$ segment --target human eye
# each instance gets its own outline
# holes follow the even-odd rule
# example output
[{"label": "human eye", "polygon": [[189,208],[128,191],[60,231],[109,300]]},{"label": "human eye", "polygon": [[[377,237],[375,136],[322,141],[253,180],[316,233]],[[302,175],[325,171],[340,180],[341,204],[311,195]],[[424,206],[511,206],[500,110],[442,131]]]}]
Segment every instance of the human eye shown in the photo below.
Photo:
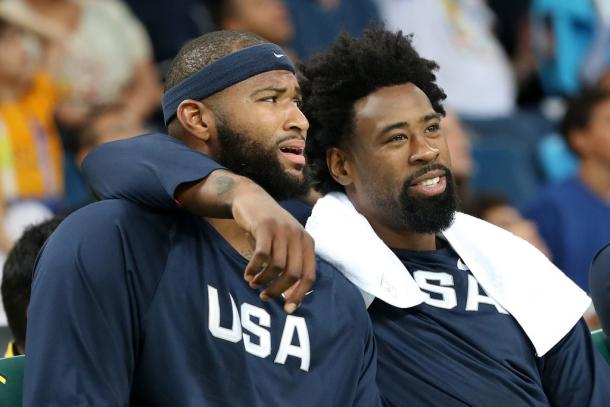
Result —
[{"label": "human eye", "polygon": [[439,123],[436,123],[429,125],[425,130],[427,134],[437,134],[439,133],[441,128]]},{"label": "human eye", "polygon": [[274,95],[271,95],[263,97],[262,98],[258,100],[262,102],[277,103],[278,101],[278,96]]},{"label": "human eye", "polygon": [[293,101],[294,104],[299,108],[301,108],[303,104],[303,103],[302,99],[298,98],[295,98]]},{"label": "human eye", "polygon": [[405,140],[407,140],[407,135],[403,133],[396,133],[398,134],[394,134],[389,137],[388,142],[397,142]]}]

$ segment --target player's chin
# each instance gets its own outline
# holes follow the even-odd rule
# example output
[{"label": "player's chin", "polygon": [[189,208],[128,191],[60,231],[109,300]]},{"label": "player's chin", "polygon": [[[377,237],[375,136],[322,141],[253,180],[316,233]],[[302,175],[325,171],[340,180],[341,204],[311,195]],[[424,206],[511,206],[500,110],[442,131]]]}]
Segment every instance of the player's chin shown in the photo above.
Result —
[{"label": "player's chin", "polygon": [[284,170],[287,175],[299,182],[303,181],[304,177],[304,166],[297,167],[289,166],[284,166]]}]

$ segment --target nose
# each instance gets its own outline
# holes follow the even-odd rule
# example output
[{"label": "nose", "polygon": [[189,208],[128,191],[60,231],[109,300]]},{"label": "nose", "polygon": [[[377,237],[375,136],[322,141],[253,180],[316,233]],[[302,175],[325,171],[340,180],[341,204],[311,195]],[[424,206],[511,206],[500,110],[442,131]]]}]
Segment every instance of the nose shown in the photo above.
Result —
[{"label": "nose", "polygon": [[305,137],[309,127],[309,123],[307,119],[303,113],[295,103],[291,103],[286,113],[286,118],[284,124],[284,130],[289,131],[296,131],[300,134]]},{"label": "nose", "polygon": [[438,157],[440,152],[439,148],[430,143],[430,142],[425,136],[421,135],[415,135],[410,138],[411,144],[411,153],[409,157],[409,163],[415,165],[413,164],[418,164],[427,163],[435,161]]}]

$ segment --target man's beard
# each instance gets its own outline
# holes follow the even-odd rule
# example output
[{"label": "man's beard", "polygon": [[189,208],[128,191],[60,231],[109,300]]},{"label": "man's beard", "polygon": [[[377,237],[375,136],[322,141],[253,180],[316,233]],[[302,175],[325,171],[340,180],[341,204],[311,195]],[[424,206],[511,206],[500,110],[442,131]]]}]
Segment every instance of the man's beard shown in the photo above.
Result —
[{"label": "man's beard", "polygon": [[[437,233],[449,227],[453,221],[454,216],[457,206],[457,198],[453,176],[450,170],[446,167],[440,164],[431,164],[413,173],[404,183],[399,198],[403,225],[411,231],[424,234],[433,233]],[[435,196],[420,196],[410,193],[409,188],[415,179],[432,170],[441,170],[445,171],[446,183],[445,191]]]},{"label": "man's beard", "polygon": [[255,141],[243,134],[235,131],[223,124],[218,124],[218,137],[220,148],[219,163],[239,175],[247,177],[254,181],[275,199],[279,201],[292,198],[300,198],[306,195],[309,190],[309,182],[304,173],[301,178],[291,175],[284,169],[279,160],[277,149],[267,148],[262,144]]}]

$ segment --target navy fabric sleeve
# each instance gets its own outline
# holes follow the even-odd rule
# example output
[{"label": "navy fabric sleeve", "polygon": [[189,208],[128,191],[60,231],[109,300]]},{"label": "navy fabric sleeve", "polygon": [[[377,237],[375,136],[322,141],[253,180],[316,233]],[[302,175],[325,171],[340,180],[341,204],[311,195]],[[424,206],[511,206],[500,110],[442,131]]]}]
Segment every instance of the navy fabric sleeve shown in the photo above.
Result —
[{"label": "navy fabric sleeve", "polygon": [[594,347],[590,333],[582,318],[565,337],[550,351],[539,360],[542,383],[550,404],[554,406],[584,406],[595,407],[610,406],[610,368]]},{"label": "navy fabric sleeve", "polygon": [[381,406],[381,400],[376,380],[377,358],[377,353],[375,340],[371,320],[367,317],[366,325],[368,325],[363,363],[356,396],[354,402],[354,406],[360,406],[364,407],[371,406]]},{"label": "navy fabric sleeve", "polygon": [[125,406],[129,404],[130,388],[138,353],[141,328],[140,322],[162,274],[168,231],[167,225],[133,205],[123,201],[112,200],[92,204],[74,213],[64,221],[46,243],[36,264],[28,315],[24,386],[24,406]]},{"label": "navy fabric sleeve", "polygon": [[190,148],[171,136],[157,133],[135,137],[130,139],[103,144],[94,150],[85,158],[82,168],[88,182],[94,191],[103,198],[122,198],[154,209],[175,209],[179,207],[174,198],[175,189],[181,184],[201,180],[215,170],[223,167],[206,155]]},{"label": "navy fabric sleeve", "polygon": [[589,281],[590,293],[596,312],[598,315],[604,331],[606,335],[610,335],[610,244],[599,251],[594,258],[589,273]]}]

